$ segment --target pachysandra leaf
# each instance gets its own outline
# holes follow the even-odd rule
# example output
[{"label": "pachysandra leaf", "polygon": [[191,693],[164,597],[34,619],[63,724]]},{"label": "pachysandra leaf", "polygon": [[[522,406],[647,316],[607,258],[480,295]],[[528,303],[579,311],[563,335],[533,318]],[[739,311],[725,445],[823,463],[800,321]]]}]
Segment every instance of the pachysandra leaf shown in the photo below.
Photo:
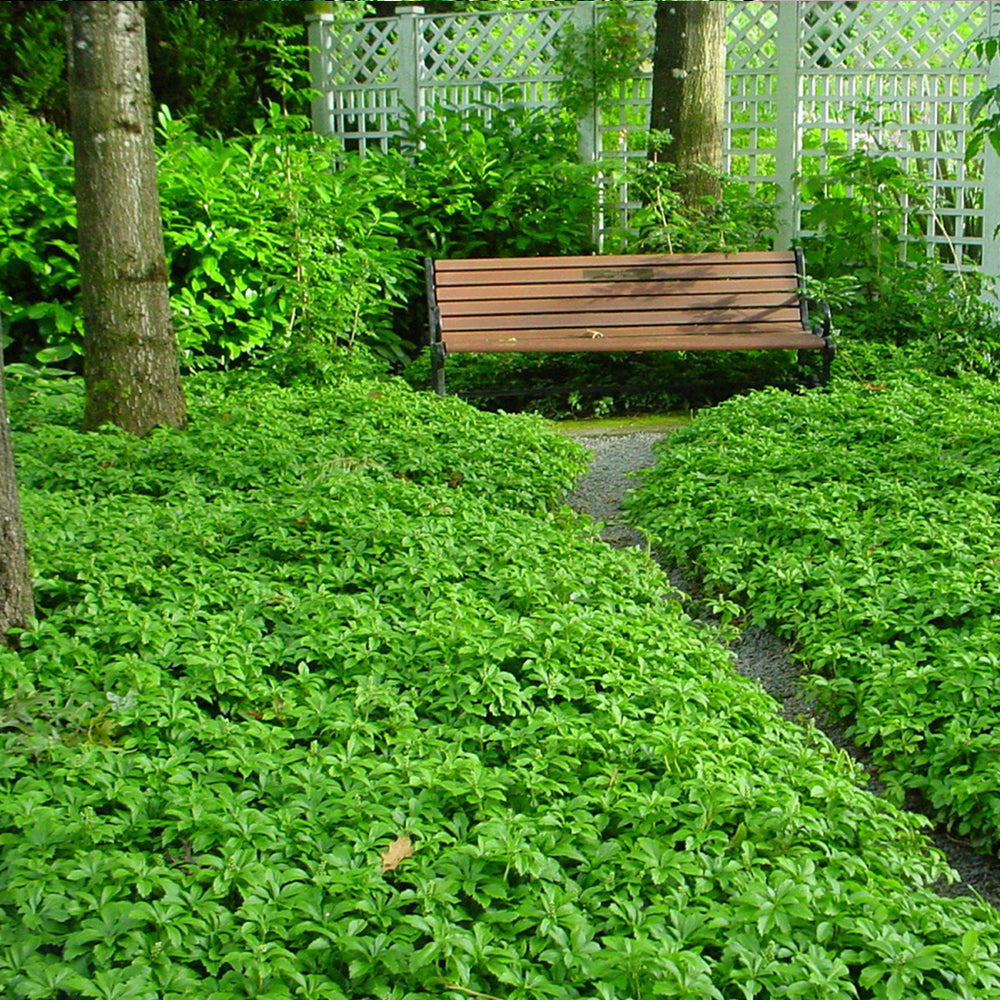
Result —
[{"label": "pachysandra leaf", "polygon": [[395,839],[385,851],[381,852],[382,866],[381,870],[383,874],[395,870],[402,861],[414,855],[414,847],[409,836],[403,835]]}]

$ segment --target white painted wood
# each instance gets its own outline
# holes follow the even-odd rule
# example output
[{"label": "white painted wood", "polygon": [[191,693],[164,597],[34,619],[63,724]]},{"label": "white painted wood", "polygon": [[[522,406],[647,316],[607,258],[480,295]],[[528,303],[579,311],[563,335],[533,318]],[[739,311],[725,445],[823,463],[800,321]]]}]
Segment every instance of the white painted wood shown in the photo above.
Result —
[{"label": "white painted wood", "polygon": [[[984,153],[983,176],[983,226],[982,272],[991,280],[993,293],[997,292],[997,282],[1000,277],[1000,238],[997,231],[1000,226],[1000,156],[988,142]],[[1000,4],[990,3],[987,33],[992,36],[1000,32]],[[1000,86],[1000,59],[993,59],[987,68],[986,86]]]},{"label": "white painted wood", "polygon": [[[578,124],[578,150],[581,162],[590,163],[597,161],[600,154],[600,140],[597,107],[587,110],[582,116]],[[573,27],[579,32],[591,32],[597,28],[597,0],[577,0],[573,12]]]},{"label": "white painted wood", "polygon": [[[310,74],[312,81],[323,80],[328,70],[328,61],[323,50],[325,40],[331,36],[330,27],[334,15],[327,13],[307,15],[307,32],[310,49]],[[311,103],[311,118],[313,130],[320,135],[331,135],[332,123],[327,93],[318,88],[313,91]]]},{"label": "white painted wood", "polygon": [[415,5],[397,7],[398,62],[396,69],[399,100],[401,108],[410,113],[418,123],[422,120],[422,47],[420,43],[420,16],[424,11],[423,7]]},{"label": "white painted wood", "polygon": [[797,231],[796,207],[797,203],[795,179],[798,174],[798,162],[800,146],[799,123],[801,104],[799,91],[800,69],[800,36],[801,16],[799,0],[788,0],[777,7],[777,50],[784,55],[778,62],[775,97],[776,105],[775,173],[777,194],[775,249],[790,249]]}]

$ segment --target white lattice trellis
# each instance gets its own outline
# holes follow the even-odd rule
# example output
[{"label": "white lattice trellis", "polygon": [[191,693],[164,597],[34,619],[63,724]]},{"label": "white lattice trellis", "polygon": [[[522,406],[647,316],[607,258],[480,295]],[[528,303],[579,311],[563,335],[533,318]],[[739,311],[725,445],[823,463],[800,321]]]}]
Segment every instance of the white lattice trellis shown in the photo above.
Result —
[{"label": "white lattice trellis", "polygon": [[[794,176],[826,170],[830,144],[867,145],[897,157],[925,182],[930,195],[925,217],[930,251],[947,261],[957,258],[981,261],[988,274],[1000,275],[1000,250],[988,235],[1000,224],[1000,163],[991,150],[978,162],[966,163],[964,156],[968,103],[984,84],[987,72],[970,56],[970,42],[984,31],[1000,30],[1000,4],[974,0],[929,3],[906,0],[750,0],[729,3],[725,164],[730,176],[757,186],[772,185],[781,208],[779,242],[786,243],[801,231],[801,206],[796,202]],[[502,91],[504,104],[540,109],[556,105],[557,46],[570,24],[587,28],[603,15],[602,3],[587,1],[529,10],[427,16],[413,6],[394,19],[339,23],[319,15],[312,23],[316,129],[340,137],[351,149],[387,148],[404,129],[408,113],[423,119],[439,107],[484,110]],[[641,72],[581,125],[581,153],[592,159],[643,157],[650,93],[649,72]],[[624,220],[631,206],[626,189],[607,198]],[[653,5],[648,0],[630,5],[651,32]]]}]

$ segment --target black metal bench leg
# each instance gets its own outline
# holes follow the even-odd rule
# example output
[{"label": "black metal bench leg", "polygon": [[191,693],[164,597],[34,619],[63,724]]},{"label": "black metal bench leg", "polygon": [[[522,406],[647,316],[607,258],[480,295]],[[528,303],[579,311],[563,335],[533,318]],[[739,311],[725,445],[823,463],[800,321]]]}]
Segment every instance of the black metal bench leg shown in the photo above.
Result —
[{"label": "black metal bench leg", "polygon": [[445,349],[443,344],[439,343],[431,344],[432,359],[432,382],[434,391],[441,396],[446,396],[446,390],[444,366],[445,358]]},{"label": "black metal bench leg", "polygon": [[830,378],[832,360],[835,353],[835,349],[829,346],[823,349],[822,376],[822,385],[828,385]]}]

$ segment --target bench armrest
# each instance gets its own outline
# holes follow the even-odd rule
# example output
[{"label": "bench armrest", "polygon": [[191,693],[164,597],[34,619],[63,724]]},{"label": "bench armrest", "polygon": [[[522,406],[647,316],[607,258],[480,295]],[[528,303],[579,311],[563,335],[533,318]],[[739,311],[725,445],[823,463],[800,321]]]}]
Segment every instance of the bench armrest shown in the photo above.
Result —
[{"label": "bench armrest", "polygon": [[821,315],[811,323],[812,328],[823,337],[829,347],[833,348],[832,327],[832,317],[829,305],[824,301],[808,296],[805,301],[809,304],[810,312],[817,310]]}]

